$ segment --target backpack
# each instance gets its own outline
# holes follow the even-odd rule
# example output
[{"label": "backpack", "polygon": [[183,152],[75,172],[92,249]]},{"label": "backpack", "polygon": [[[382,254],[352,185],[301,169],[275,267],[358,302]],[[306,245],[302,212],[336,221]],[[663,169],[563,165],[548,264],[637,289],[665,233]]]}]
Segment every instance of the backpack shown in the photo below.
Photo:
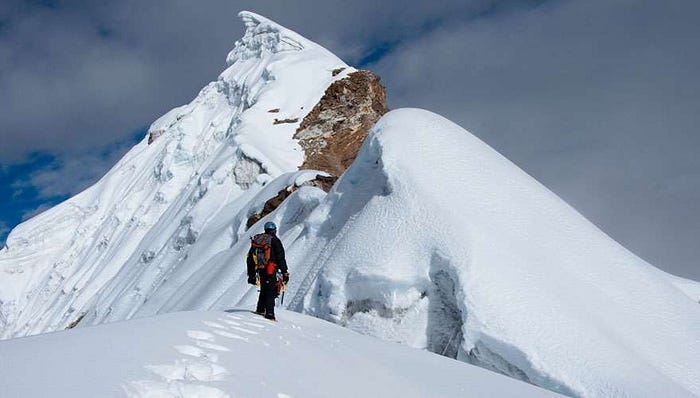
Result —
[{"label": "backpack", "polygon": [[270,275],[274,275],[276,270],[276,264],[271,261],[271,248],[272,236],[266,233],[262,233],[251,237],[251,249],[256,271]]}]

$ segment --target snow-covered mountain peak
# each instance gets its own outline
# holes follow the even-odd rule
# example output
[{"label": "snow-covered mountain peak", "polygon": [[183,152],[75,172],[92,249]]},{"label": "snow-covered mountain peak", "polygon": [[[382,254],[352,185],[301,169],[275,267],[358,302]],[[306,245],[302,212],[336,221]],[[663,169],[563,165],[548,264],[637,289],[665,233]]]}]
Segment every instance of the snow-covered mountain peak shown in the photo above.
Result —
[{"label": "snow-covered mountain peak", "polygon": [[[383,89],[373,74],[357,72],[325,49],[254,13],[241,13],[247,31],[229,55],[227,68],[190,103],[172,110],[154,122],[146,136],[97,183],[80,194],[13,229],[0,256],[0,337],[7,338],[187,310],[219,310],[235,307],[253,308],[258,291],[247,283],[245,260],[250,236],[261,231],[263,223],[274,220],[286,249],[291,275],[284,306],[369,334],[465,361],[564,393],[579,396],[690,396],[700,394],[700,314],[693,282],[679,290],[675,281],[620,246],[546,188],[464,129],[437,115],[417,109],[394,110],[375,122],[386,111]],[[328,193],[312,183],[319,172],[298,167],[328,170],[342,175]],[[368,141],[356,133],[373,126]]]},{"label": "snow-covered mountain peak", "polygon": [[[249,185],[257,174],[264,173],[274,177],[284,172],[296,169],[303,162],[303,153],[293,136],[301,120],[320,99],[325,89],[334,81],[345,77],[354,70],[327,50],[292,31],[264,17],[244,10],[239,15],[247,27],[244,36],[237,42],[227,58],[228,67],[221,73],[217,80],[204,87],[192,103],[172,110],[154,122],[149,131],[149,143],[169,132],[178,140],[177,151],[186,157],[205,139],[201,134],[215,126],[215,138],[220,141],[225,136],[229,138],[249,164],[244,171],[254,174],[242,177],[244,187]],[[337,69],[343,69],[343,74],[333,74]],[[203,158],[195,153],[194,158]]]},{"label": "snow-covered mountain peak", "polygon": [[[171,110],[151,124],[146,137],[123,157],[100,181],[83,192],[15,228],[7,238],[7,247],[0,252],[0,337],[13,337],[64,328],[89,311],[97,294],[103,292],[120,272],[145,272],[145,277],[161,281],[149,286],[128,286],[131,307],[126,313],[107,308],[114,318],[127,317],[155,291],[173,269],[189,258],[189,250],[211,224],[216,223],[216,237],[209,241],[215,251],[227,248],[245,231],[245,223],[233,225],[231,217],[238,214],[231,209],[249,201],[269,181],[286,173],[296,171],[304,160],[304,151],[293,137],[301,121],[319,101],[328,86],[355,70],[322,47],[267,19],[245,11],[241,16],[247,28],[243,39],[239,40],[229,57],[229,65],[216,80],[206,85],[190,103]],[[217,221],[216,214],[224,209],[228,211]],[[243,206],[252,213],[260,210]],[[345,72],[338,74],[332,72],[341,68]]]},{"label": "snow-covered mountain peak", "polygon": [[306,48],[318,46],[295,32],[280,25],[262,16],[252,12],[246,11],[241,11],[238,15],[244,23],[246,28],[245,34],[240,40],[236,41],[234,49],[228,55],[227,62],[230,66],[239,60],[244,60],[250,58],[259,58],[265,53],[275,53],[283,51],[298,51]]}]

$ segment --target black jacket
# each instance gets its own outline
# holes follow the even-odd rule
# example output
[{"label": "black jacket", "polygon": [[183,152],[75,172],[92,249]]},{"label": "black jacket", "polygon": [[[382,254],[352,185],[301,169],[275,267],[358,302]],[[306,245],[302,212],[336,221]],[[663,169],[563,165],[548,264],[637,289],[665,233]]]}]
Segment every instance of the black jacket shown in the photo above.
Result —
[{"label": "black jacket", "polygon": [[[271,247],[270,260],[276,264],[278,269],[283,273],[287,273],[288,269],[286,261],[284,248],[282,243],[280,239],[274,234],[270,234],[272,237],[270,244]],[[247,273],[249,278],[255,278],[255,264],[253,259],[252,246],[248,253],[247,258]]]}]

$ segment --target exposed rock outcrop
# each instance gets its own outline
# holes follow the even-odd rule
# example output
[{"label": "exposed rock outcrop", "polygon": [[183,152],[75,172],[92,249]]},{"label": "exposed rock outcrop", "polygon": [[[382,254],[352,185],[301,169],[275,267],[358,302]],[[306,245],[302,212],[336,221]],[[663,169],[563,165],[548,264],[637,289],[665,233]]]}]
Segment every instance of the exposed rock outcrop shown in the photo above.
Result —
[{"label": "exposed rock outcrop", "polygon": [[161,136],[165,131],[164,129],[158,129],[160,130],[155,130],[149,131],[148,140],[148,145],[149,145],[154,142],[157,138]]},{"label": "exposed rock outcrop", "polygon": [[305,160],[300,169],[309,169],[322,170],[336,176],[342,174],[354,160],[360,147],[372,125],[387,111],[385,89],[380,83],[380,77],[369,71],[362,70],[348,74],[345,78],[333,82],[326,90],[320,101],[302,121],[294,137],[298,139],[305,152]]},{"label": "exposed rock outcrop", "polygon": [[298,122],[298,118],[293,118],[281,119],[275,118],[273,122],[274,125],[288,123],[294,123]]},{"label": "exposed rock outcrop", "polygon": [[74,328],[80,323],[87,313],[85,311],[78,316],[78,318],[71,322],[66,328],[67,329],[72,329]]},{"label": "exposed rock outcrop", "polygon": [[277,195],[267,200],[264,205],[261,211],[250,216],[247,221],[246,226],[248,229],[258,221],[278,208],[283,202],[286,199],[301,186],[314,186],[328,192],[336,181],[337,181],[338,177],[332,176],[326,176],[319,174],[313,179],[305,182],[300,185],[292,185],[278,192]]}]

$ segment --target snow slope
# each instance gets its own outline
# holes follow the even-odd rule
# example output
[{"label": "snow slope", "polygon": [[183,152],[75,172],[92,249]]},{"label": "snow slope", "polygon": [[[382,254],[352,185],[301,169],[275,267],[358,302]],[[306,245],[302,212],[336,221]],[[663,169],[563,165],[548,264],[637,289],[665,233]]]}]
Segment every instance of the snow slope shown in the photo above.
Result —
[{"label": "snow slope", "polygon": [[[133,286],[124,301],[136,303],[111,315],[111,319],[124,319],[133,315],[134,306],[143,304],[149,295],[168,275],[181,266],[196,268],[199,257],[192,258],[189,247],[199,239],[204,239],[207,253],[216,253],[229,247],[237,237],[237,230],[231,228],[230,218],[268,181],[286,172],[295,171],[304,159],[301,148],[292,137],[300,122],[275,124],[274,119],[301,119],[319,101],[328,85],[354,71],[325,49],[259,15],[244,11],[240,14],[247,31],[227,57],[228,68],[215,81],[208,84],[190,104],[174,109],[154,122],[148,132],[157,139],[149,146],[146,137],[120,160],[98,183],[76,196],[15,228],[7,238],[7,247],[0,252],[0,337],[21,336],[64,328],[92,309],[96,293],[112,289],[123,281],[114,278],[124,269],[139,270],[150,283],[146,286]],[[346,67],[342,73],[332,77],[332,70]],[[109,315],[93,314],[101,319]]]},{"label": "snow slope", "polygon": [[669,282],[667,275],[627,251],[536,181],[460,127],[439,116],[420,110],[404,109],[391,112],[378,122],[356,161],[313,215],[322,221],[315,229],[313,246],[325,248],[315,259],[321,270],[296,308],[337,322],[360,331],[454,356],[574,396],[688,396],[700,394],[700,306]]},{"label": "snow slope", "polygon": [[320,271],[312,273],[289,306],[370,334],[451,355],[569,395],[592,396],[700,396],[700,306],[672,284],[665,274],[624,249],[569,206],[506,159],[460,127],[431,112],[403,108],[386,114],[375,126],[355,162],[309,219],[318,223],[307,233],[304,259],[312,259]]},{"label": "snow slope", "polygon": [[453,397],[515,396],[520,397],[555,397],[554,393],[468,365],[429,353],[379,341],[317,319],[280,310],[280,322],[274,323],[246,311],[229,312],[197,312],[181,313],[0,342],[0,383],[3,397],[31,398],[36,397],[185,397],[189,398],[266,397]]},{"label": "snow slope", "polygon": [[[259,232],[263,222],[274,220],[286,245],[292,273],[287,302],[288,308],[321,317],[361,332],[473,363],[568,395],[587,396],[697,396],[700,361],[700,306],[672,283],[668,275],[631,254],[529,176],[466,131],[443,118],[425,111],[407,109],[390,112],[376,125],[355,161],[328,195],[313,187],[302,187],[250,231],[243,232],[230,247],[214,254],[206,248],[206,238],[191,245],[198,262],[174,270],[144,304],[128,301],[133,286],[149,286],[142,270],[124,267],[119,288],[98,295],[93,314],[132,310],[127,316],[141,316],[186,309],[226,308],[230,304],[252,307],[256,293],[246,284],[244,256],[249,246],[245,236]],[[228,223],[240,227],[249,209],[306,174],[299,172],[281,176],[256,193]],[[101,322],[117,318],[99,318],[90,313],[85,322]]]},{"label": "snow slope", "polygon": [[688,279],[679,277],[666,273],[666,275],[675,286],[682,291],[692,299],[700,304],[700,282],[695,281]]},{"label": "snow slope", "polygon": [[[290,309],[320,317],[361,332],[473,363],[568,395],[585,396],[700,396],[700,307],[697,302],[696,283],[674,279],[624,249],[551,192],[462,128],[430,112],[406,108],[389,113],[376,124],[356,160],[329,193],[304,184],[317,172],[296,170],[304,158],[292,136],[299,122],[274,124],[274,119],[302,118],[333,80],[345,77],[351,68],[333,78],[332,70],[345,64],[324,49],[263,17],[243,12],[247,32],[228,57],[229,68],[189,104],[173,110],[155,122],[149,131],[159,137],[149,146],[145,138],[94,187],[16,228],[8,239],[8,248],[0,251],[0,333],[6,338],[62,329],[73,323],[83,326],[185,310],[205,310],[252,306],[257,292],[246,283],[244,258],[249,236],[259,232],[266,221],[275,221],[287,250],[292,276],[285,305]],[[247,230],[247,217],[261,209],[265,201],[293,184],[299,187],[279,208]]]}]

